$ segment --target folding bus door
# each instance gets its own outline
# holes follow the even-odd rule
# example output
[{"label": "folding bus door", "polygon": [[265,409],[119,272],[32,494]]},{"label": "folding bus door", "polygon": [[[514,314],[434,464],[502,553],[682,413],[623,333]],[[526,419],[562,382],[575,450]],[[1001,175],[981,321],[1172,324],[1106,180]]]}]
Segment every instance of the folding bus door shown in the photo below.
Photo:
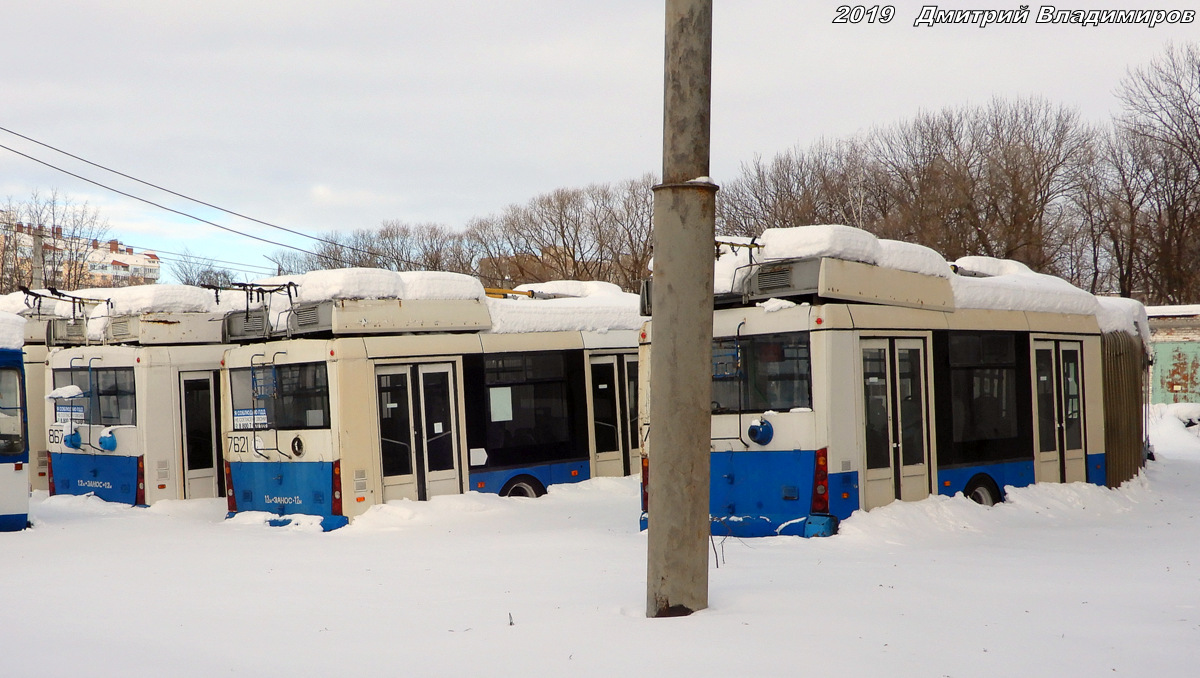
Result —
[{"label": "folding bus door", "polygon": [[624,402],[624,431],[627,442],[624,458],[624,476],[640,470],[641,450],[639,402],[639,375],[638,371],[639,361],[636,355],[623,355],[625,385],[622,391]]},{"label": "folding bus door", "polygon": [[[217,471],[221,451],[218,445],[215,387],[216,379],[211,371],[180,372],[180,380],[183,429],[182,444],[182,455],[185,480],[185,498],[212,498],[224,495],[224,474]],[[147,478],[153,482],[159,478]]]},{"label": "folding bus door", "polygon": [[380,443],[380,461],[384,501],[405,498],[423,500],[442,494],[456,494],[462,491],[459,463],[459,425],[457,419],[457,398],[454,387],[454,366],[449,363],[394,365],[379,367],[376,374]]},{"label": "folding bus door", "polygon": [[925,344],[923,340],[910,338],[878,339],[861,340],[864,414],[865,463],[864,468],[865,491],[864,506],[868,509],[887,504],[897,499],[908,501],[920,500],[930,494],[929,434]]},{"label": "folding bus door", "polygon": [[593,432],[595,476],[626,476],[626,454],[624,450],[621,415],[622,407],[618,375],[618,356],[590,357],[590,377],[591,381],[590,414]]},{"label": "folding bus door", "polygon": [[1035,436],[1037,442],[1036,449],[1035,478],[1037,482],[1073,482],[1086,480],[1086,460],[1083,430],[1082,343],[1075,341],[1060,341],[1040,340],[1034,342]]}]

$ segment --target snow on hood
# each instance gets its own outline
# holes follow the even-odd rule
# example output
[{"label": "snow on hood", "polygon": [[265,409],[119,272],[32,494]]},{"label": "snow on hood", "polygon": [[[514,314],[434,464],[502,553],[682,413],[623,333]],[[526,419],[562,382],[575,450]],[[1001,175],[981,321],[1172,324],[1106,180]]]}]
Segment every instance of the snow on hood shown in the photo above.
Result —
[{"label": "snow on hood", "polygon": [[13,313],[5,312],[0,312],[0,348],[13,349],[21,349],[24,344],[26,319]]},{"label": "snow on hood", "polygon": [[609,283],[570,281],[553,281],[519,286],[517,291],[533,291],[569,295],[561,298],[533,299],[525,297],[496,299],[488,297],[487,302],[491,320],[491,333],[501,334],[530,332],[636,330],[648,319],[639,315],[639,295],[623,292],[616,286]]}]

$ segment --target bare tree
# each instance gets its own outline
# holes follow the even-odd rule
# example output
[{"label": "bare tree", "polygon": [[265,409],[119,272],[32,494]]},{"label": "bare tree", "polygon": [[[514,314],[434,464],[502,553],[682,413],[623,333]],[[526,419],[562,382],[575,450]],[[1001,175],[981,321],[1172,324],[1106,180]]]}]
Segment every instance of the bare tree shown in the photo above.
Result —
[{"label": "bare tree", "polygon": [[218,267],[213,260],[194,255],[186,247],[179,258],[172,264],[171,271],[180,284],[197,286],[208,285],[227,287],[236,282],[240,282],[234,274],[227,269]]},{"label": "bare tree", "polygon": [[[4,253],[0,257],[0,291],[12,291],[22,285],[32,285],[35,278],[33,268],[39,258],[35,243],[40,243],[43,285],[69,290],[89,285],[91,278],[87,258],[98,242],[104,239],[108,229],[107,220],[101,216],[98,210],[87,203],[79,203],[55,190],[46,193],[35,189],[27,200],[21,201],[8,198],[5,204]],[[18,223],[29,226],[21,234],[15,231]]]},{"label": "bare tree", "polygon": [[1179,46],[1169,46],[1163,55],[1146,66],[1130,70],[1117,91],[1127,114],[1118,122],[1132,133],[1170,147],[1180,153],[1196,170],[1200,172],[1200,47],[1195,42]]}]

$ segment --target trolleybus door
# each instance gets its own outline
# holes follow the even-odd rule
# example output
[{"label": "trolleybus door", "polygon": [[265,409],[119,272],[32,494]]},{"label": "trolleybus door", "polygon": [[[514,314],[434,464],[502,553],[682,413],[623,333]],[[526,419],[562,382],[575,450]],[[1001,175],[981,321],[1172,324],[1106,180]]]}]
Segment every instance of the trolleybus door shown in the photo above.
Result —
[{"label": "trolleybus door", "polygon": [[420,399],[422,406],[422,429],[426,490],[429,496],[462,493],[459,469],[459,442],[456,398],[453,381],[453,366],[449,364],[423,364],[418,366],[420,381]]},{"label": "trolleybus door", "polygon": [[622,392],[624,399],[624,432],[628,441],[627,445],[624,463],[624,475],[629,475],[640,468],[641,451],[640,424],[638,389],[639,380],[638,369],[639,363],[636,355],[625,355],[624,360],[624,370],[625,386]]},{"label": "trolleybus door", "polygon": [[924,341],[920,339],[897,338],[893,339],[863,339],[861,343],[863,373],[865,448],[865,507],[869,509],[896,500],[915,501],[928,496],[930,489],[927,408],[927,391]]},{"label": "trolleybus door", "polygon": [[592,425],[592,435],[594,446],[595,472],[596,476],[623,476],[627,474],[627,442],[623,439],[621,414],[622,408],[618,374],[618,356],[590,357],[590,375],[591,381],[590,410]]},{"label": "trolleybus door", "polygon": [[180,372],[183,431],[182,441],[183,445],[182,455],[185,478],[185,498],[210,498],[224,495],[224,473],[216,473],[219,454],[214,386],[216,382],[211,372]]},{"label": "trolleybus door", "polygon": [[1070,482],[1086,480],[1086,461],[1083,436],[1082,343],[1073,341],[1034,341],[1034,371],[1037,445],[1035,471],[1036,482]]},{"label": "trolleybus door", "polygon": [[379,406],[380,446],[384,501],[403,498],[423,500],[441,494],[455,494],[461,492],[459,465],[459,440],[457,416],[457,400],[453,385],[453,365],[445,363],[379,367],[377,371],[377,393]]}]

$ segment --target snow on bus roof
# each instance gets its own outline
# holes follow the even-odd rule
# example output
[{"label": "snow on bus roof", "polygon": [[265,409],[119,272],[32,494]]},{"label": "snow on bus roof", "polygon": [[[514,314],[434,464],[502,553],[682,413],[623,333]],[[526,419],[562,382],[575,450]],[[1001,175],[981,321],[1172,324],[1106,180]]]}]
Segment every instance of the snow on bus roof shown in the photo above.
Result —
[{"label": "snow on bus roof", "polygon": [[490,333],[502,334],[531,332],[637,330],[648,319],[639,315],[639,300],[637,295],[621,291],[619,287],[610,283],[591,281],[552,281],[519,286],[517,291],[533,291],[565,296],[559,298],[543,299],[517,298],[487,299],[491,322]]},{"label": "snow on bus roof", "polygon": [[[816,225],[765,230],[757,239],[721,237],[715,269],[714,290],[718,294],[739,291],[749,275],[751,262],[824,257],[854,261],[945,278],[951,283],[956,308],[1032,311],[1096,316],[1103,331],[1125,331],[1148,340],[1144,308],[1139,302],[1128,300],[1099,301],[1095,296],[1058,277],[1036,273],[1020,262],[981,256],[961,257],[954,264],[961,276],[955,273],[940,254],[927,247],[901,241],[879,239],[867,231],[843,225]],[[1200,315],[1200,306],[1191,307]]]},{"label": "snow on bus roof", "polygon": [[[44,308],[43,314],[51,314],[56,303],[53,299],[47,300],[31,297],[24,292],[19,291],[0,295],[0,311],[17,314],[31,314],[37,309],[40,302]],[[49,290],[43,289],[33,291],[37,294],[44,296],[50,296]]]},{"label": "snow on bus roof", "polygon": [[1099,307],[1097,315],[1098,323],[1102,332],[1110,332],[1123,331],[1140,338],[1143,346],[1148,349],[1150,345],[1150,336],[1147,309],[1141,302],[1129,298],[1096,296]]},{"label": "snow on bus roof", "polygon": [[975,277],[956,275],[951,278],[956,308],[1027,311],[1087,315],[1097,315],[1100,308],[1094,296],[1058,277],[1034,272],[1020,262],[977,256],[959,258],[955,263],[960,272],[971,272],[981,274],[986,277]]},{"label": "snow on bus roof", "polygon": [[881,239],[864,230],[842,225],[829,224],[771,229],[766,229],[759,238],[720,237],[714,280],[714,292],[721,294],[739,290],[748,276],[751,259],[756,262],[795,259],[829,258],[853,261],[945,278],[951,277],[951,270],[943,257],[933,249],[920,245],[901,241]]},{"label": "snow on bus roof", "polygon": [[[92,291],[102,293],[102,298],[107,300],[112,304],[99,303],[90,311],[89,318],[113,317],[133,314],[157,312],[177,312],[216,313],[237,308],[232,300],[224,299],[218,304],[214,291],[187,285],[160,284],[145,285]],[[70,293],[74,296],[88,296],[81,293]]]},{"label": "snow on bus roof", "polygon": [[298,275],[277,276],[256,281],[260,285],[282,285],[290,282],[297,285],[297,300],[314,302],[344,299],[434,299],[445,300],[468,299],[483,299],[486,295],[481,283],[473,277],[457,273],[434,271],[418,271],[398,272],[385,269],[365,268],[343,268],[313,271]]},{"label": "snow on bus roof", "polygon": [[7,349],[21,349],[24,344],[26,319],[20,316],[10,312],[0,312],[0,348]]}]

